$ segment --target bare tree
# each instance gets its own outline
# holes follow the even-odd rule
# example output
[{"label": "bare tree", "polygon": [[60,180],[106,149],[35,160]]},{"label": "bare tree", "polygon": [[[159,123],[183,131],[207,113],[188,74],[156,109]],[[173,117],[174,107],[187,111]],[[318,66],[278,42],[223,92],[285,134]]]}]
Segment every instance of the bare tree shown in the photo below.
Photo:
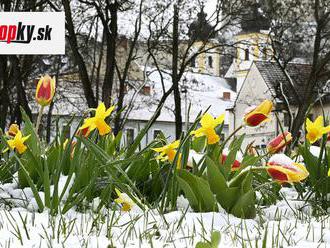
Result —
[{"label": "bare tree", "polygon": [[[151,36],[148,46],[148,50],[154,63],[160,75],[167,74],[171,76],[172,84],[170,88],[173,92],[175,108],[176,138],[179,138],[182,132],[182,123],[180,81],[186,71],[188,71],[191,64],[199,55],[209,52],[214,53],[218,48],[220,53],[223,48],[229,46],[234,46],[216,36],[224,31],[229,27],[237,24],[240,11],[244,5],[244,1],[218,1],[214,11],[207,20],[206,15],[203,11],[203,1],[191,1],[179,0],[177,1],[164,1],[154,5],[160,10],[154,15],[149,15],[150,21],[149,29]],[[194,18],[199,15],[199,22],[192,28],[188,28]],[[200,45],[196,46],[197,41]]]},{"label": "bare tree", "polygon": [[[292,121],[290,130],[295,138],[299,140],[300,131],[305,119],[311,104],[314,104],[316,100],[320,100],[320,95],[330,93],[323,92],[329,79],[330,73],[330,48],[329,44],[330,38],[329,34],[330,28],[330,2],[326,0],[300,1],[293,0],[288,0],[284,1],[266,1],[268,9],[267,13],[272,20],[271,36],[275,59],[286,74],[290,83],[290,90],[297,106],[297,111],[293,114],[292,107],[288,101],[285,101],[287,109],[292,117]],[[309,74],[306,79],[299,83],[299,93],[297,87],[286,72],[286,68],[289,62],[295,61],[298,58],[311,65]]]}]

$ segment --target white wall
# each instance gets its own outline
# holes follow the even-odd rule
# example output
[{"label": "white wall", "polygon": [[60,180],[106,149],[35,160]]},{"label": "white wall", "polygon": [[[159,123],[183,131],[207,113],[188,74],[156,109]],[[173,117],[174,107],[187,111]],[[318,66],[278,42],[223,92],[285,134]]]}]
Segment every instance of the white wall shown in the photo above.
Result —
[{"label": "white wall", "polygon": [[[267,86],[258,70],[254,64],[252,64],[251,69],[248,74],[238,95],[236,102],[236,106],[233,114],[231,114],[229,127],[230,127],[229,133],[231,132],[242,124],[244,124],[243,119],[246,108],[251,107],[249,106],[257,105],[266,99],[272,100],[272,97]],[[271,115],[271,121],[263,124],[257,127],[244,127],[238,134],[246,133],[246,139],[244,140],[243,147],[254,141],[254,145],[266,145],[277,133],[278,128],[276,118],[273,112]]]},{"label": "white wall", "polygon": [[[142,140],[141,145],[142,149],[144,147],[152,141],[154,140],[154,130],[161,130],[165,136],[166,137],[167,137],[169,142],[171,142],[175,140],[175,124],[172,122],[157,122],[155,123],[154,123],[145,136]],[[126,129],[134,129],[134,136],[136,137],[140,130],[145,126],[147,122],[145,121],[132,120],[127,122],[124,128],[124,135],[123,139],[126,140]],[[223,131],[226,137],[228,134],[228,126],[225,126],[223,130]],[[183,129],[185,128],[183,123]]]}]

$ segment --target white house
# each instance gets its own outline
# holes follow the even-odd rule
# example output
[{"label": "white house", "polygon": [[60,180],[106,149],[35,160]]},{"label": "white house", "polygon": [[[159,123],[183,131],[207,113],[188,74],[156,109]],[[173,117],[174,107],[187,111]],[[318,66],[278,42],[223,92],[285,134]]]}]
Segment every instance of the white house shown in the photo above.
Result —
[{"label": "white house", "polygon": [[[187,92],[181,94],[181,99],[183,126],[184,132],[193,123],[198,115],[206,110],[215,117],[227,111],[225,110],[231,106],[236,96],[235,92],[231,90],[230,84],[223,78],[216,76],[191,72],[186,72],[180,83],[182,91],[184,88]],[[125,127],[126,134],[128,139],[136,136],[138,132],[147,122],[151,118],[155,111],[163,92],[160,76],[156,70],[149,69],[148,83],[149,91],[138,94],[134,102],[134,106],[128,117]],[[172,141],[175,137],[174,97],[171,94],[166,101],[160,115],[155,123],[151,128],[143,141],[143,145],[147,144],[156,137],[158,132],[163,131],[161,132]],[[171,85],[171,80],[168,75],[164,75],[165,88],[168,89]],[[229,113],[226,114],[224,131],[226,136],[228,133]],[[134,92],[129,92],[126,97],[128,101]],[[190,113],[188,111],[190,107]]]},{"label": "white house", "polygon": [[[284,71],[276,62],[264,61],[254,61],[249,70],[235,101],[233,106],[228,110],[230,111],[229,132],[231,132],[240,126],[243,122],[244,113],[247,108],[258,104],[266,99],[272,100],[274,104],[274,109],[271,115],[271,121],[265,123],[255,128],[249,127],[243,128],[238,134],[246,133],[246,138],[243,145],[246,145],[254,140],[254,145],[264,147],[273,138],[281,132],[281,125],[284,130],[288,130],[289,126],[289,117],[288,113],[283,106],[285,100],[289,103],[291,111],[294,114],[296,110],[297,103],[293,94],[289,79],[293,82],[293,85],[297,93],[300,94],[302,90],[300,84],[307,81],[312,66],[305,64],[289,63]],[[312,119],[317,116],[322,114],[322,108],[318,105],[314,106],[309,117]],[[329,98],[326,97],[324,103],[325,114],[329,116],[330,112]]]}]

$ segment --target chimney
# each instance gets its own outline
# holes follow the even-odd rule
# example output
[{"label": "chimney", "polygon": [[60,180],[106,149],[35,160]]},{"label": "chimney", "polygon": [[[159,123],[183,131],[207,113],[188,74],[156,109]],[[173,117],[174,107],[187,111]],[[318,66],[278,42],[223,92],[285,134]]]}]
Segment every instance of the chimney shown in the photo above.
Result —
[{"label": "chimney", "polygon": [[142,90],[142,93],[145,95],[150,95],[151,89],[151,87],[149,86],[144,86]]},{"label": "chimney", "polygon": [[230,101],[230,92],[223,92],[223,100],[228,101]]}]

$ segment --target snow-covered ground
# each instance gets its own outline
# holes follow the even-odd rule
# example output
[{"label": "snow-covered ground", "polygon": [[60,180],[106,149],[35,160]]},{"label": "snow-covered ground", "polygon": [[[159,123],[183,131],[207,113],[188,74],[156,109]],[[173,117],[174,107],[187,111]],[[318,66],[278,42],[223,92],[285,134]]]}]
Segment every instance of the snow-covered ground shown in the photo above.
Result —
[{"label": "snow-covered ground", "polygon": [[[316,218],[311,216],[311,208],[302,201],[297,200],[297,194],[293,189],[283,188],[280,193],[286,198],[271,207],[261,208],[255,219],[245,220],[239,219],[222,211],[215,213],[196,213],[192,212],[186,200],[181,196],[178,200],[178,210],[161,215],[155,209],[144,212],[135,206],[131,212],[122,212],[118,210],[103,209],[101,212],[97,213],[92,210],[82,213],[72,210],[65,214],[52,217],[46,211],[39,213],[32,211],[35,202],[28,190],[15,189],[15,184],[0,185],[0,247],[147,247],[194,247],[198,241],[210,240],[212,231],[219,231],[221,235],[220,247],[244,247],[261,247],[264,241],[267,247],[330,247],[330,222],[328,216]],[[20,202],[27,202],[28,209]],[[13,208],[8,209],[8,200]],[[25,197],[24,201],[16,200]]]}]

